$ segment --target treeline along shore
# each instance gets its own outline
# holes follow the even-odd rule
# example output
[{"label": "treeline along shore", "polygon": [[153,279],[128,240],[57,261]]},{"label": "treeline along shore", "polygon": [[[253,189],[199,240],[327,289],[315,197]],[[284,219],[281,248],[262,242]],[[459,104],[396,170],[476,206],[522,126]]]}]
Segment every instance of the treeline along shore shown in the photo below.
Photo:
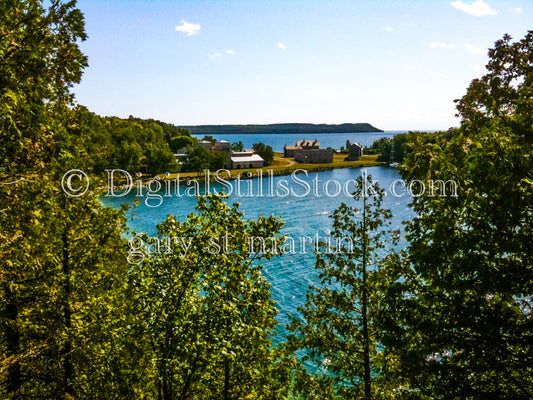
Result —
[{"label": "treeline along shore", "polygon": [[212,125],[182,126],[181,128],[186,129],[192,134],[204,134],[208,135],[223,134],[267,134],[324,133],[367,133],[384,132],[368,123],[321,124],[299,123],[277,123],[275,124],[260,124],[238,125]]}]

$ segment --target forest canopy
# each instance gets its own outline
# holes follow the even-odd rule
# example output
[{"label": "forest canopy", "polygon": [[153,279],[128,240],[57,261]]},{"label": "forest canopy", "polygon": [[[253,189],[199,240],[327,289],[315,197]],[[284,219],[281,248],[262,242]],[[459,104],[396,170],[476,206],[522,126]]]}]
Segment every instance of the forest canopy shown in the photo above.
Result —
[{"label": "forest canopy", "polygon": [[[133,204],[114,209],[100,203],[101,188],[93,187],[82,196],[73,198],[61,190],[61,176],[72,168],[84,168],[92,177],[114,167],[154,173],[173,167],[175,151],[185,146],[196,150],[202,163],[216,162],[182,128],[150,119],[101,117],[74,103],[72,90],[88,64],[78,45],[86,38],[84,19],[75,2],[9,0],[0,3],[0,320],[0,397],[8,399],[143,399],[147,400],[208,399],[446,399],[532,399],[533,391],[533,30],[516,42],[505,34],[490,51],[486,75],[473,80],[457,107],[462,126],[443,132],[405,134],[375,146],[403,159],[398,169],[407,183],[455,180],[459,196],[424,195],[413,198],[412,206],[416,217],[406,223],[405,249],[395,252],[396,233],[387,229],[391,213],[381,205],[383,193],[368,201],[361,190],[331,213],[332,231],[349,235],[357,245],[354,253],[344,251],[315,259],[320,281],[307,292],[307,302],[290,321],[294,335],[288,342],[273,346],[277,310],[261,262],[280,256],[284,221],[273,215],[247,219],[237,204],[228,205],[225,196],[199,196],[196,209],[181,221],[170,215],[157,228],[159,239],[171,239],[173,253],[143,253],[144,262],[134,264],[127,258],[132,235],[146,241],[148,234],[129,232],[125,213]],[[273,239],[276,245],[260,252],[250,246],[250,238]],[[226,252],[212,251],[212,238],[225,236],[230,244]],[[257,144],[256,149],[270,154],[269,146]],[[312,369],[305,359],[321,366]]]}]

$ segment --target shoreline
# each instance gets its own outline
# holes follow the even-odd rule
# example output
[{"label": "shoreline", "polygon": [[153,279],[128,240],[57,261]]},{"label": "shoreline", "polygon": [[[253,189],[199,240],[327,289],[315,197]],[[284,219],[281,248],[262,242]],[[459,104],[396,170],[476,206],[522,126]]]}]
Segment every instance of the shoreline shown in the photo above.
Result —
[{"label": "shoreline", "polygon": [[[168,181],[175,185],[178,178],[180,182],[189,183],[187,182],[205,183],[208,171],[209,175],[209,182],[217,182],[217,173],[219,178],[227,181],[260,179],[266,177],[288,176],[294,174],[310,173],[314,172],[318,173],[336,169],[354,169],[381,166],[387,166],[387,163],[370,160],[365,160],[361,161],[355,161],[350,165],[331,163],[331,165],[325,164],[295,164],[282,170],[270,167],[266,167],[254,169],[235,169],[231,170],[221,169],[213,172],[209,170],[205,170],[200,174],[192,172],[159,174],[139,177],[141,178],[143,186],[149,185],[153,182],[157,181],[161,182]],[[131,184],[123,183],[113,184],[113,190],[125,190],[131,186]],[[99,188],[101,189],[108,189],[110,185]],[[139,178],[135,179],[131,176],[132,181],[137,181]],[[223,172],[224,176],[219,173]],[[159,179],[154,179],[159,176]]]},{"label": "shoreline", "polygon": [[[304,170],[308,172],[320,172],[335,169],[368,167],[375,166],[386,166],[386,162],[377,161],[378,155],[370,155],[362,156],[360,160],[356,161],[344,161],[345,155],[335,155],[333,163],[308,164],[295,162],[289,159],[282,157],[276,157],[273,164],[265,167],[259,168],[227,169],[221,169],[229,172],[234,178],[227,178],[233,180],[238,175],[251,174],[240,179],[252,179],[257,177],[261,174],[257,171],[262,171],[263,175],[267,172],[273,171],[273,176],[285,176],[290,175],[296,170]],[[165,177],[164,174],[157,174],[149,176],[153,178],[158,175],[162,179],[175,179],[177,176],[205,180],[205,173],[202,171],[201,173],[193,172],[177,172]],[[214,178],[214,174],[210,174],[210,181]]]}]

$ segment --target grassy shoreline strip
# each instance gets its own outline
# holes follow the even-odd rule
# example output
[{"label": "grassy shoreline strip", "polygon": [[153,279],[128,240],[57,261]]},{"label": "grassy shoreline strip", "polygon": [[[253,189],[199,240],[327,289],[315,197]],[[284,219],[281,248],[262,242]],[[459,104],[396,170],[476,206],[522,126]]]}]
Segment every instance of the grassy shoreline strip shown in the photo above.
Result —
[{"label": "grassy shoreline strip", "polygon": [[[228,181],[235,180],[239,177],[242,179],[256,179],[260,177],[275,176],[284,176],[291,175],[294,171],[301,170],[301,173],[321,172],[334,169],[356,168],[360,168],[386,165],[386,163],[377,161],[378,155],[372,155],[362,156],[360,160],[356,161],[344,161],[345,154],[334,155],[334,159],[332,163],[309,164],[298,163],[293,160],[281,157],[281,153],[276,153],[274,161],[272,165],[260,168],[238,169],[231,169],[229,175],[225,173],[219,177]],[[135,186],[136,179],[141,179],[143,186],[148,185],[153,181],[156,176],[162,181],[175,181],[178,177],[186,183],[189,180],[200,182],[204,182],[206,174],[203,170],[202,172],[186,172],[168,173],[152,175],[144,175],[141,177],[133,178],[131,184],[126,184],[124,178],[119,174],[115,179],[112,186],[114,191],[119,191],[128,189],[131,185]],[[209,182],[216,182],[215,177],[215,171],[209,171]],[[106,189],[109,190],[109,181],[107,186],[102,185],[98,187],[102,190]]]},{"label": "grassy shoreline strip", "polygon": [[[239,176],[246,179],[250,179],[257,178],[260,174],[260,170],[266,177],[265,173],[272,171],[272,176],[278,176],[289,175],[298,170],[304,170],[308,172],[320,172],[334,169],[351,168],[360,168],[386,165],[386,163],[377,161],[378,155],[372,155],[362,156],[359,161],[344,161],[345,154],[335,155],[332,163],[308,164],[293,162],[293,160],[282,158],[276,154],[276,156],[272,165],[260,168],[236,169],[228,170],[231,176],[223,176],[223,178],[228,180],[235,179]],[[177,178],[188,178],[203,181],[205,177],[205,172],[184,172],[180,173],[173,173],[168,175],[164,174],[156,174],[162,179],[173,180]],[[215,177],[215,172],[210,171],[209,175],[210,181],[214,181]]]}]

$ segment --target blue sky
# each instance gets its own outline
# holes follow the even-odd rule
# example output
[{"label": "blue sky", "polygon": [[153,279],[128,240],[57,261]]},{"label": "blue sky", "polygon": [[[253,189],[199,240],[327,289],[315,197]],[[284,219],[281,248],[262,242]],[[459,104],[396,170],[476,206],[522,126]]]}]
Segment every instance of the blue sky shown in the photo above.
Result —
[{"label": "blue sky", "polygon": [[462,97],[471,79],[481,76],[488,60],[487,49],[508,32],[516,41],[524,37],[533,20],[533,3],[521,0],[501,1],[486,0],[432,1],[411,0],[401,1],[331,1],[161,0],[78,0],[78,6],[85,15],[88,40],[81,47],[90,60],[82,81],[74,90],[78,102],[97,114],[161,119],[178,125],[298,122],[323,123],[366,122],[385,130],[436,130],[458,125],[453,100]]}]

